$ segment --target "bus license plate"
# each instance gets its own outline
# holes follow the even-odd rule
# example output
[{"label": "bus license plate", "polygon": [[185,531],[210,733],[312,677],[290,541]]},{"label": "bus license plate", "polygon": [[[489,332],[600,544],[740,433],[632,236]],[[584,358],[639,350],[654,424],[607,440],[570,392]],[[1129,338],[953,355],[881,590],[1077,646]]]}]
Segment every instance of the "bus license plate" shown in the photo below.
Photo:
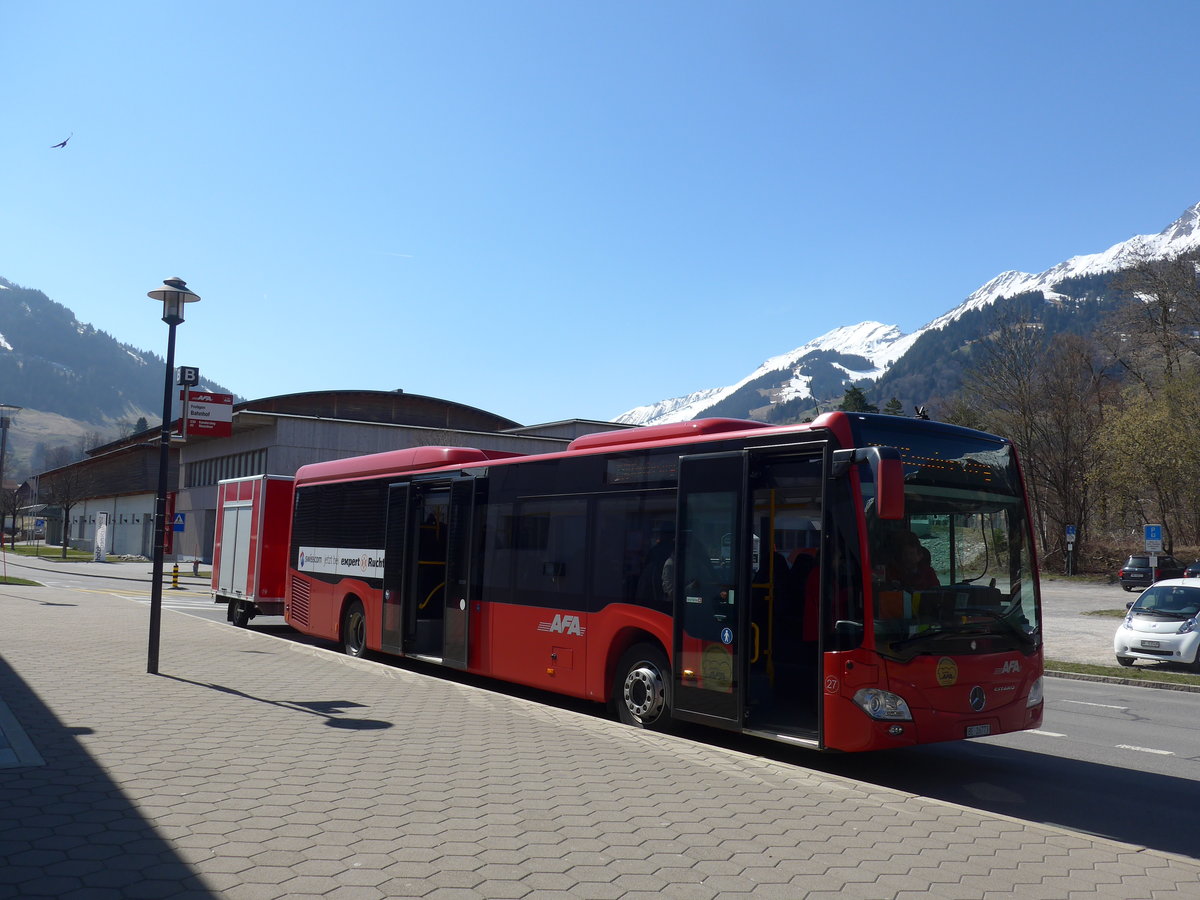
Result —
[{"label": "bus license plate", "polygon": [[966,737],[969,738],[983,736],[990,734],[991,730],[990,724],[982,724],[980,725],[972,725],[966,727]]}]

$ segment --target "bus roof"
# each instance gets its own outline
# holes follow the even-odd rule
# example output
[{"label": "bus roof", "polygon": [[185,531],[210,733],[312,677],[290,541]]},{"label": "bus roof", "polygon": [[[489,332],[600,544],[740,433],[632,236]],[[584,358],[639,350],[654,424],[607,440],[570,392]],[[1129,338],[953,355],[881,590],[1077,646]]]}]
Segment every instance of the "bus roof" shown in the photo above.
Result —
[{"label": "bus roof", "polygon": [[470,447],[422,446],[310,464],[301,467],[296,474],[296,485],[330,482],[363,480],[437,469],[450,469],[497,461],[554,459],[578,454],[582,455],[676,445],[702,444],[707,439],[744,435],[770,439],[771,434],[792,435],[799,433],[829,432],[844,447],[853,446],[860,426],[869,422],[902,429],[926,429],[1003,440],[956,426],[925,422],[895,416],[847,413],[840,410],[820,414],[814,421],[800,424],[775,425],[749,420],[726,418],[711,418],[582,435],[563,449],[544,454],[526,454]]},{"label": "bus roof", "polygon": [[755,429],[768,426],[761,422],[728,418],[709,418],[696,420],[648,426],[629,430],[599,432],[581,436],[570,443],[568,450],[587,450],[648,442]]},{"label": "bus roof", "polygon": [[298,470],[296,476],[297,484],[377,477],[414,471],[518,457],[524,454],[503,451],[464,447],[421,446],[304,465]]}]

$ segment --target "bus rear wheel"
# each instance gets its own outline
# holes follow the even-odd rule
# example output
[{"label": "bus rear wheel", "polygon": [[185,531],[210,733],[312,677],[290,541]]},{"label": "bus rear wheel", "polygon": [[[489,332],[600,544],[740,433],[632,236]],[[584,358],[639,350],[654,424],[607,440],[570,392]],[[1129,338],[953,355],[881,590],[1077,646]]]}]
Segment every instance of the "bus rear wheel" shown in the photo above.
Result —
[{"label": "bus rear wheel", "polygon": [[613,695],[618,717],[622,723],[635,727],[661,731],[668,730],[673,723],[670,711],[671,699],[670,667],[666,656],[656,645],[638,643],[623,654],[616,670]]},{"label": "bus rear wheel", "polygon": [[348,604],[343,613],[341,630],[344,652],[348,655],[354,657],[362,657],[366,651],[365,627],[366,623],[364,608],[360,601],[355,600]]}]

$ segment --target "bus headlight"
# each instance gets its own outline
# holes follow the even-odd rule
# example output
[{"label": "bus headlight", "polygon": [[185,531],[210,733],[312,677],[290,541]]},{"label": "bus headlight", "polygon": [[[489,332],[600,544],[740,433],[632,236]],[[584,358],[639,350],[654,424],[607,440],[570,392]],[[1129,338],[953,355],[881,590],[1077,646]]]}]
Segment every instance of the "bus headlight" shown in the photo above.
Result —
[{"label": "bus headlight", "polygon": [[1030,708],[1043,702],[1043,680],[1040,675],[1032,685],[1027,700],[1027,708]]},{"label": "bus headlight", "polygon": [[854,701],[871,717],[878,720],[912,720],[912,716],[906,701],[894,693],[874,688],[858,690],[854,696]]}]

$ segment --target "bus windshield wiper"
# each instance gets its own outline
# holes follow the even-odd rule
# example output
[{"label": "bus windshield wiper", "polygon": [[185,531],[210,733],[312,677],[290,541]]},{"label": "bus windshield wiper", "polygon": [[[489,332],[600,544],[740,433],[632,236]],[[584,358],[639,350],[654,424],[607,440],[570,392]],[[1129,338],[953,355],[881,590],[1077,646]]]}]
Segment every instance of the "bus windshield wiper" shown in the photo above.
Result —
[{"label": "bus windshield wiper", "polygon": [[[930,628],[909,637],[890,642],[889,647],[895,651],[900,651],[927,638],[931,639],[949,636],[961,636],[965,634],[979,633],[977,629],[965,623],[948,627],[944,625]],[[978,614],[986,616],[1002,623],[1018,638],[1025,647],[1031,648],[1037,645],[1033,635],[1023,630],[1000,614],[987,609],[969,607],[954,611],[957,613]]]},{"label": "bus windshield wiper", "polygon": [[931,627],[914,635],[895,641],[890,642],[890,648],[897,651],[903,649],[911,645],[927,639],[937,638],[950,635],[960,635],[961,631],[957,628],[948,628],[941,626]]},{"label": "bus windshield wiper", "polygon": [[1022,641],[1025,646],[1030,647],[1036,646],[1032,634],[1019,627],[1006,616],[993,610],[979,607],[966,607],[955,612],[982,615],[991,618],[1003,624]]}]

